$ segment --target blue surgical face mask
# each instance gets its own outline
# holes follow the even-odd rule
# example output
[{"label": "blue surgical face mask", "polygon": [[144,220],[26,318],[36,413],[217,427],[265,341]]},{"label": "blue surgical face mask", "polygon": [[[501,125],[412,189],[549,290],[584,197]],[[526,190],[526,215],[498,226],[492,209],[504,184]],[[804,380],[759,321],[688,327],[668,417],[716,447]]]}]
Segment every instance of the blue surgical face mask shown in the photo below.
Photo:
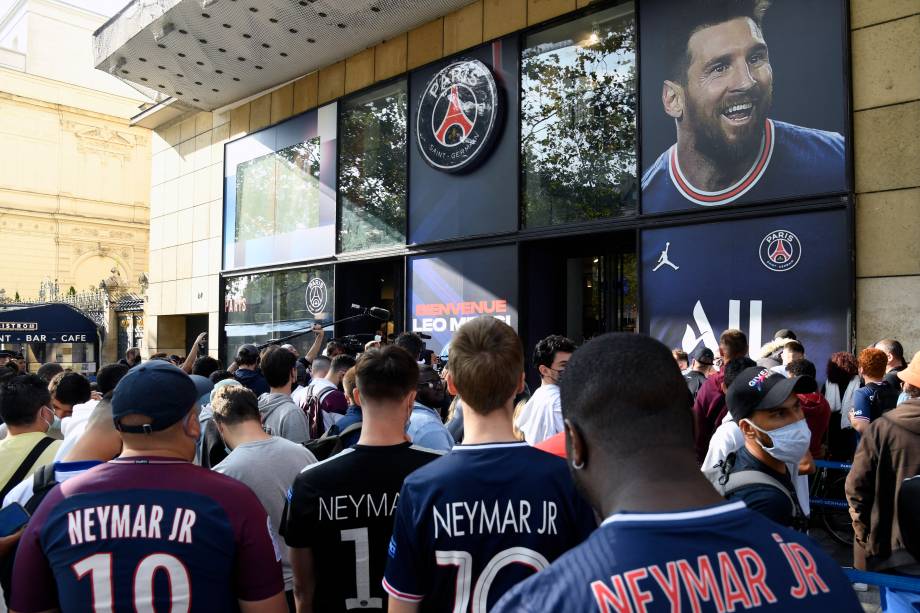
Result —
[{"label": "blue surgical face mask", "polygon": [[811,433],[804,419],[773,430],[764,430],[755,425],[749,419],[745,419],[754,429],[769,436],[773,443],[773,447],[765,447],[758,437],[757,441],[766,452],[774,458],[786,464],[798,464],[809,449]]}]

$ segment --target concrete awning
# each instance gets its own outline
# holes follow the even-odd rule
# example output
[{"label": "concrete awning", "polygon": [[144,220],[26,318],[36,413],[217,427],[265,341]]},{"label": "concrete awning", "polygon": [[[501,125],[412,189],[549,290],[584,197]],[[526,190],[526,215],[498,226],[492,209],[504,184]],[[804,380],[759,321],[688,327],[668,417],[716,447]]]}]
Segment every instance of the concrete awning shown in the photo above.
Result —
[{"label": "concrete awning", "polygon": [[274,87],[344,58],[470,3],[465,0],[134,0],[95,32],[94,59],[96,68],[178,100],[187,105],[205,110],[213,110]]}]

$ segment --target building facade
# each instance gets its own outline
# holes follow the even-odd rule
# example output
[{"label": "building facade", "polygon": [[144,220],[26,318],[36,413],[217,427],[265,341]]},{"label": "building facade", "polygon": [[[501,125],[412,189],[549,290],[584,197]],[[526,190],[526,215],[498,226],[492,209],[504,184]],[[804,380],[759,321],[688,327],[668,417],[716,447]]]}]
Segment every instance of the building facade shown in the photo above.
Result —
[{"label": "building facade", "polygon": [[[122,292],[141,294],[149,259],[148,211],[151,169],[150,130],[129,122],[150,99],[127,84],[92,68],[93,31],[105,22],[106,17],[56,0],[18,0],[4,3],[0,12],[0,142],[0,238],[10,249],[0,263],[0,291],[4,303],[64,301],[82,305],[92,295],[100,306],[106,301],[100,282],[115,277]],[[100,359],[117,360],[118,331],[102,318],[106,342],[100,347],[96,339],[82,347],[63,342],[26,352],[31,368],[39,366],[42,360],[59,361],[92,373]],[[20,350],[25,346],[8,338]]]},{"label": "building facade", "polygon": [[[832,2],[830,8],[779,0],[745,32],[721,31],[747,50],[739,60],[694,64],[719,39],[670,36],[695,18],[660,0],[593,2],[578,0],[490,0],[446,2],[262,3],[199,3],[183,0],[157,14],[131,14],[131,5],[97,33],[97,67],[165,91],[173,97],[134,120],[154,129],[147,337],[150,350],[185,351],[197,331],[210,331],[210,348],[227,358],[241,342],[264,342],[324,321],[341,320],[374,305],[390,311],[389,320],[357,318],[336,325],[335,335],[382,335],[410,328],[428,333],[438,351],[466,318],[488,312],[516,326],[528,344],[551,332],[582,340],[606,331],[639,329],[685,349],[714,344],[721,329],[740,326],[757,347],[780,328],[794,328],[819,367],[832,351],[861,347],[890,335],[912,350],[920,347],[920,330],[909,308],[920,296],[920,259],[910,229],[920,207],[920,151],[917,146],[920,64],[897,60],[906,48],[920,50],[920,17],[911,3]],[[705,69],[705,90],[684,76]],[[683,40],[676,52],[666,42]]]}]

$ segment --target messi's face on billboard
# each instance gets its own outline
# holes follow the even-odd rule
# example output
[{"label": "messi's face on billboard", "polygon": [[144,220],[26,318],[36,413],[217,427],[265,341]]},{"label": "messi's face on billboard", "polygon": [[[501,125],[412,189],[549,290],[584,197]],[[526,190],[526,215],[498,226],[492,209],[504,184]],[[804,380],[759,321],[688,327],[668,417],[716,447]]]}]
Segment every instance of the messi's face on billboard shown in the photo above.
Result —
[{"label": "messi's face on billboard", "polygon": [[684,132],[698,152],[712,159],[736,162],[755,154],[760,145],[764,124],[772,102],[773,79],[767,46],[760,28],[750,18],[737,18],[700,29],[690,37],[687,47],[689,62],[683,94],[683,113],[679,120],[679,130]]}]

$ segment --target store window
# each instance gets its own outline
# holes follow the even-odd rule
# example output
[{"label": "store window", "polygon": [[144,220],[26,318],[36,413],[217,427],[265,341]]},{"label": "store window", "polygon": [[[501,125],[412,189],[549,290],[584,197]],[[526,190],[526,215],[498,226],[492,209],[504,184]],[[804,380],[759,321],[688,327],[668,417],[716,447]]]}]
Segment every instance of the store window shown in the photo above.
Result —
[{"label": "store window", "polygon": [[225,184],[224,268],[229,269],[304,260],[334,255],[335,243],[336,105],[332,104],[307,113],[229,144],[226,149]]},{"label": "store window", "polygon": [[406,200],[407,86],[404,80],[347,101],[344,105],[340,118],[341,140],[339,167],[339,223],[338,248],[341,253],[404,244],[406,229]]},{"label": "store window", "polygon": [[238,165],[236,175],[236,217],[235,238],[237,242],[256,240],[285,233],[290,229],[301,228],[316,228],[319,223],[319,174],[320,168],[319,137],[295,145],[254,159]]},{"label": "store window", "polygon": [[[232,356],[239,346],[245,343],[258,344],[310,328],[314,321],[331,321],[334,309],[334,276],[332,266],[320,266],[226,278],[224,295],[226,345],[223,355]],[[306,334],[290,341],[303,355],[313,340],[312,334]]]},{"label": "store window", "polygon": [[633,214],[637,208],[639,186],[637,178],[637,115],[636,26],[633,3],[625,3],[528,36],[522,56],[521,130],[523,175],[523,226],[536,227]]}]

